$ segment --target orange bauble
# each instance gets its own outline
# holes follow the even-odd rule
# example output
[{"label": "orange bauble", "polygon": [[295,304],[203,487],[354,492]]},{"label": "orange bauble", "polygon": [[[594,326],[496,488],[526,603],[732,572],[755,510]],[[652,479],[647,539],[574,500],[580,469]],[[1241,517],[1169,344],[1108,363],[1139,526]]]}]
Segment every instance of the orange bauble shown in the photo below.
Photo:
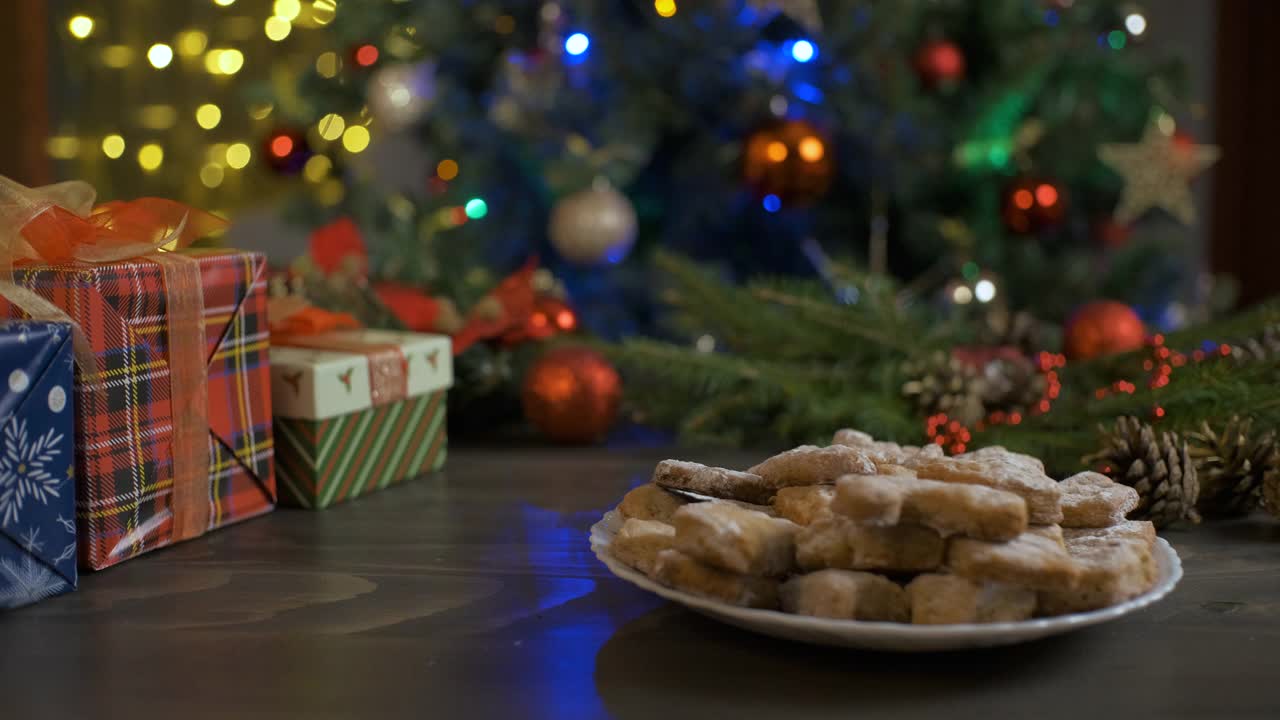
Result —
[{"label": "orange bauble", "polygon": [[588,443],[602,440],[616,419],[622,395],[621,380],[616,370],[599,352],[579,347],[561,347],[547,352],[528,371],[523,381],[522,402],[525,416],[546,438],[563,443]]},{"label": "orange bauble", "polygon": [[811,124],[800,119],[770,124],[752,133],[747,139],[743,157],[743,177],[759,196],[775,195],[783,203],[789,205],[804,205],[822,197],[830,185],[833,173],[832,151],[826,138]]},{"label": "orange bauble", "polygon": [[1133,351],[1143,347],[1146,333],[1142,321],[1134,310],[1125,304],[1114,301],[1104,300],[1085,304],[1075,312],[1064,329],[1064,349],[1067,356],[1073,359],[1087,359],[1110,354]]}]

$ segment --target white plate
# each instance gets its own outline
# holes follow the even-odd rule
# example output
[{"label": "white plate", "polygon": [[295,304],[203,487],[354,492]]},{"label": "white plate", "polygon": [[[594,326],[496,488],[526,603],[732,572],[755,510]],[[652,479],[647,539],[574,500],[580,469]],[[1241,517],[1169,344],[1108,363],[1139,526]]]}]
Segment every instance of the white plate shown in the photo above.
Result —
[{"label": "white plate", "polygon": [[720,621],[769,636],[816,644],[904,652],[948,650],[1016,644],[1113,620],[1151,605],[1170,593],[1182,576],[1181,560],[1166,540],[1158,539],[1155,549],[1160,577],[1150,591],[1131,600],[1097,611],[1015,622],[924,626],[896,623],[828,619],[794,615],[771,610],[748,609],[697,596],[658,584],[612,556],[608,547],[624,520],[616,511],[610,511],[590,529],[591,546],[597,557],[617,576],[653,593]]}]

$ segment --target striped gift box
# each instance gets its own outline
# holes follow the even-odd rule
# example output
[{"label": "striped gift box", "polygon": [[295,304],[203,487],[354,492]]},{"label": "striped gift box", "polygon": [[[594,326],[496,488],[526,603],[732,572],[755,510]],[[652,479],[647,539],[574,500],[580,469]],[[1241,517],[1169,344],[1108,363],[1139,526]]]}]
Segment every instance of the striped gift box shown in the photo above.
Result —
[{"label": "striped gift box", "polygon": [[[341,350],[272,346],[271,365],[277,471],[281,503],[311,509],[322,509],[441,468],[446,458],[446,393],[452,382],[451,340],[443,336],[373,330],[357,330],[327,334],[340,341]],[[368,354],[356,350],[362,343],[371,348],[395,348],[405,374],[403,394],[380,397],[377,367]]]}]

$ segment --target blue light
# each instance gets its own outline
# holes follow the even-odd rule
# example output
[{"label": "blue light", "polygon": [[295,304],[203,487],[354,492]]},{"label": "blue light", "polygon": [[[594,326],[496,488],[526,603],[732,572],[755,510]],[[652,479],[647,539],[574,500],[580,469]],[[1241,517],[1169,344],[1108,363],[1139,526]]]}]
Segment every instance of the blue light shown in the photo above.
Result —
[{"label": "blue light", "polygon": [[1059,23],[1060,18],[1058,12],[1052,9],[1047,9],[1044,14],[1044,22],[1051,27],[1056,27]]},{"label": "blue light", "polygon": [[585,33],[577,32],[568,36],[564,43],[564,48],[567,53],[574,56],[579,56],[586,52],[590,45],[590,39]]},{"label": "blue light", "polygon": [[793,89],[793,94],[799,99],[812,104],[817,104],[822,102],[823,98],[823,92],[817,87],[808,83],[797,83]]},{"label": "blue light", "polygon": [[791,49],[792,56],[795,61],[801,63],[807,63],[816,57],[817,53],[817,48],[809,40],[798,40],[793,45]]},{"label": "blue light", "polygon": [[774,194],[769,194],[764,197],[762,202],[765,210],[771,213],[775,213],[780,210],[782,204],[780,198]]}]

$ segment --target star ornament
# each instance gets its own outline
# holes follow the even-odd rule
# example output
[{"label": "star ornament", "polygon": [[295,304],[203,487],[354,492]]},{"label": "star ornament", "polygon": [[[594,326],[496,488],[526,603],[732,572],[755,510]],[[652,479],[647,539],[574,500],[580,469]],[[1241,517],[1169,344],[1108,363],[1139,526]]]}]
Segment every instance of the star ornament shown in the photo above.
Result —
[{"label": "star ornament", "polygon": [[1124,185],[1114,218],[1118,224],[1129,224],[1153,208],[1162,208],[1180,222],[1189,225],[1195,222],[1196,214],[1189,184],[1192,179],[1220,158],[1220,148],[1213,145],[1197,145],[1176,135],[1167,135],[1154,123],[1149,125],[1138,143],[1102,144],[1098,152],[1100,160],[1124,179]]}]

